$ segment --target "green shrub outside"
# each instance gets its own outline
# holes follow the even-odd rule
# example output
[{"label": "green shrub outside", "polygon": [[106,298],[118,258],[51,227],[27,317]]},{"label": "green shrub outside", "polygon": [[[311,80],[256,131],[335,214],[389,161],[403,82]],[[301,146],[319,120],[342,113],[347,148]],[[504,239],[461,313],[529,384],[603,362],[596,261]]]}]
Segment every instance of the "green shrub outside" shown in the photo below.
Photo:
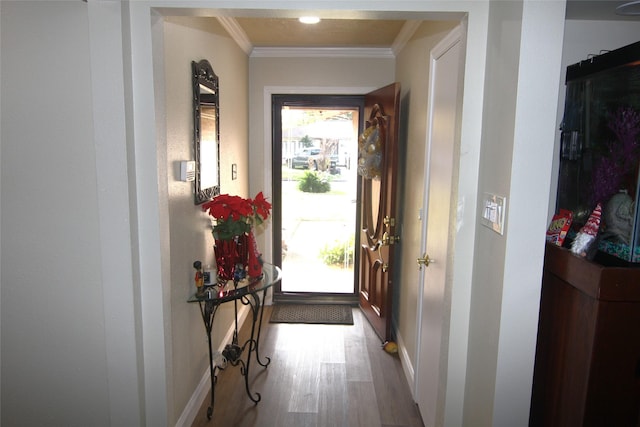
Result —
[{"label": "green shrub outside", "polygon": [[315,171],[306,171],[299,181],[298,186],[299,190],[310,193],[324,193],[329,192],[331,188],[330,184],[327,179],[323,177]]},{"label": "green shrub outside", "polygon": [[346,264],[349,265],[353,263],[354,257],[354,237],[350,236],[348,240],[339,241],[337,240],[331,244],[326,244],[320,251],[320,257],[326,265],[336,265],[341,266]]}]

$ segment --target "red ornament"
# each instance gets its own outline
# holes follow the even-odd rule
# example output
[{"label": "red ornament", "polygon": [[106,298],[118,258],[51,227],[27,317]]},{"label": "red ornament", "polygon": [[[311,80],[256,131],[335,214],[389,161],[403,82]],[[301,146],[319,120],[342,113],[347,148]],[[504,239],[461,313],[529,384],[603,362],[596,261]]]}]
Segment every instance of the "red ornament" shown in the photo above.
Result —
[{"label": "red ornament", "polygon": [[259,253],[253,232],[251,231],[248,235],[248,273],[249,277],[254,278],[259,278],[262,274],[262,265],[261,254]]}]

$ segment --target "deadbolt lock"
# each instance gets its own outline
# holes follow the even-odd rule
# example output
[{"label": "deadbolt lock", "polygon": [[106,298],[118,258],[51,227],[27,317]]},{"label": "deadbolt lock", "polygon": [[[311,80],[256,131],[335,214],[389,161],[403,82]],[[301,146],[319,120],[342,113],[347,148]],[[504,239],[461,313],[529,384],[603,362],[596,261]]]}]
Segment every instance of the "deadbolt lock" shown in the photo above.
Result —
[{"label": "deadbolt lock", "polygon": [[387,232],[386,231],[383,235],[382,240],[383,245],[392,245],[400,241],[400,236],[392,236]]},{"label": "deadbolt lock", "polygon": [[394,227],[395,225],[395,218],[392,218],[388,215],[384,217],[383,221],[384,225],[391,226],[389,227]]}]

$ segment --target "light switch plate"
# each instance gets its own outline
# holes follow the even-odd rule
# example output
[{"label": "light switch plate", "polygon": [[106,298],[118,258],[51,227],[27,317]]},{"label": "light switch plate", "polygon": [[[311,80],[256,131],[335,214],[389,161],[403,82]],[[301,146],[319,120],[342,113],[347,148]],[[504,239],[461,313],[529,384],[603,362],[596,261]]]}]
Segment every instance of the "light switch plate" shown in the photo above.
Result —
[{"label": "light switch plate", "polygon": [[484,192],[480,215],[481,216],[480,220],[483,225],[502,235],[504,231],[504,221],[506,213],[506,197]]}]

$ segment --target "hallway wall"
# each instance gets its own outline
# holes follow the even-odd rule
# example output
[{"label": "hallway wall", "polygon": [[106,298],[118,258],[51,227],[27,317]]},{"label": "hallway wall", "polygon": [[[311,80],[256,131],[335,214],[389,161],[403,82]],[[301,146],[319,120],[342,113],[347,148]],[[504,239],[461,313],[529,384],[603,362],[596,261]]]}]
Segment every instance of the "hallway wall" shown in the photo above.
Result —
[{"label": "hallway wall", "polygon": [[[90,419],[94,426],[110,426],[109,373],[115,382],[119,374],[110,370],[104,307],[105,277],[102,262],[101,218],[104,213],[99,204],[99,172],[95,159],[100,146],[94,143],[94,100],[92,75],[88,72],[89,44],[87,37],[89,22],[85,4],[81,2],[1,2],[2,124],[1,128],[2,212],[1,232],[2,308],[2,426],[79,425]],[[122,330],[122,357],[130,350],[127,330]],[[122,299],[123,321],[126,316],[127,301]],[[137,400],[135,391],[129,396],[134,404]]]},{"label": "hallway wall", "polygon": [[[510,189],[508,177],[512,172],[512,158],[514,151],[514,137],[520,45],[523,7],[522,2],[504,2],[500,7],[493,5],[490,24],[490,39],[487,57],[487,100],[485,104],[485,114],[495,120],[487,119],[483,131],[483,147],[481,157],[481,171],[478,188],[510,198]],[[506,237],[480,225],[477,229],[478,238],[482,240],[476,255],[472,293],[474,303],[471,308],[469,325],[470,335],[465,392],[466,398],[464,402],[466,424],[491,425],[493,414],[493,394],[487,391],[495,390],[498,351],[501,317],[500,309],[503,289]]]},{"label": "hallway wall", "polygon": [[[544,246],[544,233],[548,225],[546,216],[553,152],[555,106],[558,95],[556,85],[561,73],[562,40],[565,16],[565,2],[541,2],[526,0],[514,7],[504,2],[492,2],[487,75],[494,77],[504,72],[505,81],[488,80],[486,85],[481,170],[478,192],[505,195],[507,199],[505,233],[501,236],[480,225],[476,243],[477,253],[474,263],[473,300],[469,349],[469,373],[474,378],[466,383],[470,404],[465,403],[465,424],[484,424],[490,421],[493,426],[527,425],[530,404],[532,377],[536,341]],[[513,106],[513,117],[508,112],[509,106]],[[487,338],[487,328],[490,332],[491,345]],[[483,208],[479,198],[478,213]],[[495,378],[495,388],[490,386]],[[486,409],[490,403],[491,414]],[[489,291],[488,283],[494,284]]]},{"label": "hallway wall", "polygon": [[[174,404],[169,413],[169,423],[174,426],[209,366],[205,330],[198,305],[185,302],[195,291],[193,262],[200,259],[204,265],[214,264],[213,243],[210,218],[193,200],[194,183],[179,181],[180,160],[193,160],[193,103],[191,69],[191,61],[208,60],[219,79],[220,93],[220,176],[221,192],[248,197],[248,84],[248,58],[216,20],[195,18],[166,17],[164,27],[164,79],[166,106],[166,147],[158,147],[165,150],[166,164],[166,183],[159,185],[161,191],[166,191],[166,201],[169,214],[168,257],[170,264],[170,341],[171,356],[168,364],[170,371],[170,401]],[[233,321],[233,305],[225,304],[217,312],[212,335],[214,351],[219,349]],[[235,181],[231,179],[231,166],[237,163],[238,177]]]}]

